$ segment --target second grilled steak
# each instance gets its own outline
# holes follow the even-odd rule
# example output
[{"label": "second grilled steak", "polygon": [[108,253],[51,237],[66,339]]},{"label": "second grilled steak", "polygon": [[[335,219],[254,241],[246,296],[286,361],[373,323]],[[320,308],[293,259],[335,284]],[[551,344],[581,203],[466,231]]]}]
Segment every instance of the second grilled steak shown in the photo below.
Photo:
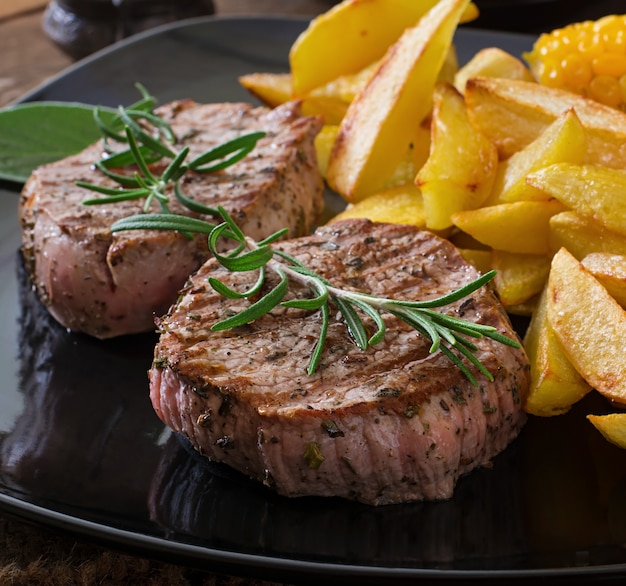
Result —
[{"label": "second grilled steak", "polygon": [[[440,352],[429,354],[430,343],[401,321],[387,315],[388,331],[383,343],[364,351],[355,346],[338,318],[332,319],[319,371],[310,376],[305,371],[319,333],[320,315],[281,307],[247,325],[220,333],[209,330],[214,323],[246,306],[246,301],[221,298],[206,282],[209,274],[240,290],[252,285],[254,275],[227,272],[210,259],[189,281],[181,298],[161,323],[161,334],[150,375],[152,402],[159,417],[177,432],[184,434],[200,453],[215,461],[222,461],[290,496],[310,495],[339,496],[374,504],[449,498],[460,475],[487,464],[516,437],[526,419],[520,405],[529,383],[528,362],[524,352],[485,338],[478,341],[478,356],[496,379],[492,382],[477,373],[477,388]],[[449,242],[412,227],[351,220],[324,226],[310,236],[284,242],[279,246],[335,285],[380,296],[413,300],[434,298],[461,287],[479,275]],[[485,286],[470,297],[445,308],[447,313],[494,326],[502,333],[515,337],[507,316],[491,291]],[[306,290],[294,285],[289,294],[307,296]]]},{"label": "second grilled steak", "polygon": [[[82,201],[95,196],[92,192],[74,185],[77,180],[114,187],[114,183],[92,167],[103,147],[99,143],[76,155],[35,170],[25,186],[19,203],[24,255],[41,298],[57,321],[69,329],[102,338],[154,329],[154,316],[165,312],[188,277],[207,258],[206,237],[189,240],[173,232],[136,231],[111,234],[110,227],[115,221],[141,212],[144,201],[133,201],[86,207]],[[317,167],[314,139],[321,127],[320,119],[300,116],[299,104],[292,102],[272,110],[239,103],[201,105],[189,100],[164,105],[159,112],[171,125],[179,141],[177,148],[187,145],[193,157],[216,145],[249,132],[266,131],[266,135],[246,158],[221,172],[210,174],[191,174],[183,180],[183,192],[207,206],[223,205],[248,234],[258,239],[286,226],[292,236],[310,233],[323,207],[323,184]],[[191,213],[173,200],[170,207],[177,213]]]}]

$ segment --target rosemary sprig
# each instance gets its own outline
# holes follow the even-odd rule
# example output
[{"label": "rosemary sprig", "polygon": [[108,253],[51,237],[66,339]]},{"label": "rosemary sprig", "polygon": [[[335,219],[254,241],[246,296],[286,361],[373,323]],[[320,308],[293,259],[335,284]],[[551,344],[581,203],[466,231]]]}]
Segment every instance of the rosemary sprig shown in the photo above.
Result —
[{"label": "rosemary sprig", "polygon": [[[244,292],[235,291],[214,277],[209,277],[208,282],[218,293],[231,298],[250,298],[259,295],[267,281],[267,270],[275,271],[279,278],[278,283],[262,296],[240,312],[216,323],[210,328],[214,331],[225,330],[247,324],[270,312],[278,305],[309,311],[319,310],[322,318],[319,338],[312,353],[307,370],[310,375],[317,370],[324,347],[330,319],[330,304],[334,305],[340,313],[355,344],[363,350],[382,341],[386,330],[383,314],[388,313],[405,322],[431,342],[430,352],[442,351],[463,373],[473,385],[477,385],[476,379],[462,359],[465,358],[490,380],[494,378],[476,356],[477,346],[470,340],[486,337],[510,346],[520,347],[518,342],[499,333],[494,327],[472,322],[433,310],[448,305],[470,295],[493,278],[496,271],[491,271],[447,295],[425,301],[406,301],[380,297],[338,288],[291,256],[270,245],[285,234],[282,229],[259,243],[245,236],[225,210],[218,206],[218,211],[223,221],[219,225],[172,214],[137,215],[120,220],[111,226],[112,231],[143,229],[194,231],[208,234],[209,249],[219,263],[231,272],[259,271],[258,277],[253,287]],[[312,294],[310,298],[283,301],[291,281],[296,281],[308,287]],[[219,253],[218,240],[225,236],[238,245],[228,254]],[[371,318],[375,331],[369,333],[361,315]]]},{"label": "rosemary sprig", "polygon": [[[142,99],[127,108],[119,106],[117,114],[109,124],[104,121],[98,108],[94,109],[94,118],[102,134],[107,157],[95,163],[96,168],[120,186],[112,188],[85,182],[77,182],[78,186],[83,187],[104,196],[85,200],[83,205],[99,205],[132,200],[145,199],[143,210],[147,214],[154,201],[158,202],[161,213],[170,213],[168,192],[170,188],[177,200],[185,207],[196,213],[215,216],[220,216],[216,210],[186,196],[181,189],[180,180],[189,171],[200,173],[211,173],[222,170],[242,159],[255,147],[259,139],[265,136],[265,132],[253,132],[235,138],[210,149],[188,161],[189,148],[185,147],[178,151],[174,148],[179,141],[170,125],[153,111],[157,101],[138,83],[138,88],[142,95]],[[171,159],[162,173],[158,177],[153,174],[150,166],[164,159]],[[134,164],[138,169],[132,176],[113,171]],[[127,144],[128,148],[116,151],[111,142]]]},{"label": "rosemary sprig", "polygon": [[[145,199],[144,213],[119,220],[110,228],[114,232],[125,230],[174,230],[186,235],[196,233],[207,235],[209,249],[217,261],[230,272],[259,271],[253,286],[244,292],[235,291],[214,277],[207,279],[214,290],[225,297],[250,299],[262,295],[245,309],[214,324],[211,329],[215,331],[230,329],[249,323],[272,311],[278,305],[308,311],[319,311],[322,317],[319,337],[312,352],[307,371],[311,375],[317,370],[324,348],[330,322],[331,304],[339,311],[350,335],[357,346],[363,350],[382,341],[386,333],[385,314],[390,314],[406,323],[431,342],[430,353],[440,351],[458,367],[474,386],[478,383],[463,358],[490,380],[494,378],[476,356],[478,346],[471,341],[485,337],[513,347],[521,347],[518,342],[499,333],[494,327],[475,323],[434,311],[470,295],[492,279],[496,271],[487,273],[450,294],[426,301],[402,301],[337,288],[296,259],[271,245],[286,234],[287,230],[281,230],[258,242],[244,235],[224,207],[210,208],[185,196],[180,189],[180,180],[188,171],[205,172],[219,171],[247,155],[264,133],[251,133],[218,146],[187,162],[188,147],[175,151],[176,138],[167,123],[153,113],[154,101],[141,86],[143,98],[128,109],[121,108],[112,125],[104,125],[96,111],[96,119],[101,127],[106,144],[110,140],[127,143],[128,149],[113,154],[96,165],[99,170],[119,184],[120,189],[79,182],[81,186],[105,196],[86,200],[86,206],[135,199]],[[196,213],[210,215],[222,221],[217,225],[197,218],[173,214],[168,207],[169,197],[166,192],[170,187],[182,205]],[[292,280],[310,288],[310,298],[284,300]],[[152,172],[151,164],[165,157],[172,159],[158,177]],[[133,176],[118,174],[110,169],[133,164],[137,169]],[[262,294],[267,282],[268,270],[278,275],[278,283]],[[219,242],[223,237],[235,244],[227,253],[220,252]],[[147,213],[155,199],[162,213]],[[368,331],[362,316],[371,318],[374,332]]]}]

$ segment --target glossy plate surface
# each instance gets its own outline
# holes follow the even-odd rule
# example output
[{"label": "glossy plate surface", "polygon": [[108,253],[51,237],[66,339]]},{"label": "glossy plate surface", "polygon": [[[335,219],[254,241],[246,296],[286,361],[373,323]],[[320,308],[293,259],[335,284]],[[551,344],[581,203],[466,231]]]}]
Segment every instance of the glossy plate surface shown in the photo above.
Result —
[{"label": "glossy plate surface", "polygon": [[[567,416],[547,421],[532,419],[518,439],[494,461],[493,469],[478,470],[460,481],[453,500],[374,508],[333,499],[284,499],[224,467],[210,465],[164,429],[149,404],[146,374],[155,340],[152,334],[101,342],[67,332],[50,319],[29,287],[18,254],[17,193],[4,189],[0,199],[0,307],[3,317],[0,345],[0,507],[10,513],[133,551],[220,571],[288,581],[313,581],[393,583],[418,579],[552,578],[617,579],[626,575],[626,454],[607,444],[583,418],[586,412],[599,412],[606,407],[590,398]],[[162,101],[188,97],[201,101],[250,101],[236,77],[247,72],[286,71],[288,48],[307,22],[300,19],[230,19],[208,18],[181,23],[139,36],[82,62],[29,95],[28,100],[69,100],[114,106],[136,100],[135,82],[140,81]],[[497,45],[517,55],[531,47],[531,38],[461,29],[455,42],[462,62],[482,47]]]}]

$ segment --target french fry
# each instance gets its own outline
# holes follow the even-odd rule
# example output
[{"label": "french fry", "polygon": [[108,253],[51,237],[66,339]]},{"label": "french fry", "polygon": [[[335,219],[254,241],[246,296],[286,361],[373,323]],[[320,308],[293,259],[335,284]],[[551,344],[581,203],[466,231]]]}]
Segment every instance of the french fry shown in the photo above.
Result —
[{"label": "french fry", "polygon": [[452,221],[457,227],[467,233],[480,242],[492,248],[512,253],[545,255],[549,253],[550,218],[554,215],[567,209],[561,203],[555,200],[548,201],[526,201],[501,204],[477,209],[458,212],[452,214]]},{"label": "french fry", "polygon": [[467,81],[465,95],[470,121],[497,145],[501,159],[506,159],[532,142],[551,123],[565,111],[574,108],[587,132],[587,147],[584,162],[616,168],[626,168],[626,113],[567,91],[546,87],[539,84],[525,81],[483,77],[475,77]]},{"label": "french fry", "polygon": [[626,332],[626,313],[599,282],[566,249],[560,249],[553,258],[547,292],[547,313],[549,322],[570,361],[587,383],[608,399],[618,404],[626,404],[626,355],[622,349]]},{"label": "french fry", "polygon": [[531,386],[524,404],[525,411],[538,416],[553,416],[567,412],[573,404],[577,402],[591,391],[591,387],[576,370],[566,355],[548,320],[547,309],[547,288],[543,289],[524,338],[524,346],[529,359],[531,376]]},{"label": "french fry", "polygon": [[402,158],[415,138],[416,128],[431,110],[433,90],[443,63],[452,43],[452,38],[460,17],[468,4],[468,0],[442,0],[418,22],[415,27],[409,28],[389,50],[383,59],[380,67],[363,90],[351,104],[342,122],[329,162],[327,180],[331,187],[349,201],[355,202],[379,190]]},{"label": "french fry", "polygon": [[543,191],[554,197],[572,209],[581,216],[587,217],[597,221],[610,230],[626,236],[626,218],[624,193],[626,193],[626,170],[618,169],[612,169],[595,165],[576,165],[565,163],[551,165],[530,174],[526,180],[530,185]]},{"label": "french fry", "polygon": [[462,95],[450,84],[438,84],[435,90],[431,126],[431,148],[429,157],[416,176],[415,183],[422,191],[427,227],[434,230],[440,230],[448,228],[452,225],[451,214],[455,212],[479,207],[490,193],[495,177],[497,165],[497,151],[494,145],[470,124]]}]

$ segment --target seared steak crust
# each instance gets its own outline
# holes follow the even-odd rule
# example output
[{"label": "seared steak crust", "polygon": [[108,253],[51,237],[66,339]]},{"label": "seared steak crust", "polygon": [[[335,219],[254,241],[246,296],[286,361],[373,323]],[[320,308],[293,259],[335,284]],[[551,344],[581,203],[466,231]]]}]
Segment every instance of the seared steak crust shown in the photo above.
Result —
[{"label": "seared steak crust", "polygon": [[[188,277],[207,258],[206,237],[189,240],[175,233],[139,231],[110,234],[110,227],[116,220],[142,212],[144,201],[135,201],[87,207],[82,202],[96,194],[75,185],[78,180],[109,186],[116,185],[92,167],[103,149],[99,143],[78,154],[36,170],[24,187],[19,206],[23,238],[23,251],[40,295],[54,317],[67,328],[102,338],[154,329],[154,316],[165,312]],[[261,130],[267,133],[248,157],[222,172],[211,174],[191,174],[183,180],[183,192],[208,206],[222,205],[235,217],[246,233],[261,238],[280,228],[289,227],[293,236],[309,233],[323,208],[323,184],[319,175],[313,141],[321,126],[320,119],[300,116],[299,103],[292,102],[272,110],[239,103],[201,105],[189,100],[169,104],[160,108],[160,114],[171,124],[180,144],[190,146],[190,158],[218,144],[246,133]],[[172,198],[171,209],[178,213],[191,214]]]},{"label": "seared steak crust", "polygon": [[[161,333],[150,374],[151,399],[158,415],[168,426],[185,435],[198,450],[212,460],[221,461],[272,486],[283,495],[335,495],[374,504],[450,497],[458,477],[474,468],[485,465],[517,435],[525,420],[520,404],[529,382],[527,359],[522,349],[514,349],[485,338],[478,341],[479,357],[496,378],[493,383],[477,373],[478,387],[474,387],[440,352],[429,354],[429,342],[392,316],[386,316],[388,331],[384,342],[363,352],[352,342],[340,320],[332,321],[319,370],[310,377],[305,371],[319,333],[320,315],[280,307],[249,325],[224,332],[211,332],[211,325],[248,303],[220,297],[207,283],[207,276],[214,275],[232,287],[243,288],[252,284],[254,275],[228,273],[210,259],[188,282],[179,301],[160,322]],[[479,276],[451,244],[429,233],[408,226],[375,224],[360,219],[323,226],[310,236],[286,241],[280,247],[338,286],[401,299],[427,299],[449,292]],[[506,315],[487,286],[468,298],[446,308],[446,312],[497,327],[501,333],[516,337]],[[308,296],[308,291],[294,286],[289,295]]]}]

